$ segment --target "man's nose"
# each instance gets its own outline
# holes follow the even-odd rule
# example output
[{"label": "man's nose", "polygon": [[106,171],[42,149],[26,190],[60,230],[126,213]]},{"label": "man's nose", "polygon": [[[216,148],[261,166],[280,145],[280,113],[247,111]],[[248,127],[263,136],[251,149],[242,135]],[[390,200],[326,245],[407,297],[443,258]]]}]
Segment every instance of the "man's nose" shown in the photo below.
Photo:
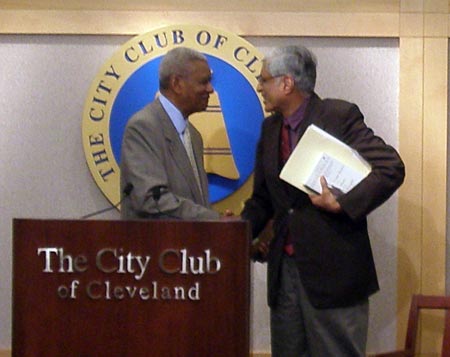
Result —
[{"label": "man's nose", "polygon": [[209,82],[207,86],[207,89],[208,93],[213,93],[214,91],[214,89],[211,82]]}]

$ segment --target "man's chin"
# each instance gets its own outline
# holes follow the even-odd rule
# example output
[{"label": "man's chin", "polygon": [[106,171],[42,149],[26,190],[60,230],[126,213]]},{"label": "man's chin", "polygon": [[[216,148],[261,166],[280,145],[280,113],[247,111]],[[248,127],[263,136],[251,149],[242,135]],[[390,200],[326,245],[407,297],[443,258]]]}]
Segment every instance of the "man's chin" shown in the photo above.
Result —
[{"label": "man's chin", "polygon": [[207,101],[203,101],[201,105],[202,108],[201,111],[205,111],[206,110],[208,106],[209,100],[205,100]]}]

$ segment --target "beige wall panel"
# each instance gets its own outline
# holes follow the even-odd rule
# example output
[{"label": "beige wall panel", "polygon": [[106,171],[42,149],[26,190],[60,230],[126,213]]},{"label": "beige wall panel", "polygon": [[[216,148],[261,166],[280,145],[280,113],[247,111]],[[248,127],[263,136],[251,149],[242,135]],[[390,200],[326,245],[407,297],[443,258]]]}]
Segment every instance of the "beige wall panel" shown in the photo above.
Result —
[{"label": "beige wall panel", "polygon": [[447,12],[448,8],[448,0],[424,0],[424,12],[426,13],[430,13]]},{"label": "beige wall panel", "polygon": [[423,199],[424,211],[424,235],[423,258],[424,262],[422,291],[426,293],[442,294],[445,290],[444,282],[445,262],[445,238],[446,208],[446,187],[447,127],[447,95],[448,39],[425,39],[424,46],[424,156],[424,183]]},{"label": "beige wall panel", "polygon": [[0,8],[7,9],[26,9],[41,10],[45,9],[64,10],[128,10],[137,11],[148,10],[157,11],[163,9],[169,11],[191,10],[196,11],[261,11],[276,12],[280,11],[325,12],[398,12],[399,0],[367,0],[363,1],[345,0],[336,1],[324,0],[230,0],[226,1],[218,0],[192,0],[188,1],[170,0],[130,0],[126,1],[120,0],[100,0],[96,1],[86,0],[41,0],[37,1],[21,0],[4,0],[0,2]]},{"label": "beige wall panel", "polygon": [[254,12],[198,12],[162,11],[158,12],[126,11],[59,11],[55,10],[41,11],[0,10],[0,33],[41,34],[121,34],[133,35],[146,32],[155,28],[178,23],[201,23],[205,25],[221,27],[239,34],[249,36],[338,36],[367,37],[397,37],[399,28],[399,13],[359,13],[355,14],[347,13],[303,13],[297,12],[282,13]]},{"label": "beige wall panel", "polygon": [[448,14],[424,14],[424,37],[447,37],[448,33]]},{"label": "beige wall panel", "polygon": [[290,13],[275,17],[261,14],[254,19],[254,22],[248,23],[248,27],[244,29],[243,35],[258,36],[258,35],[269,36],[304,36],[327,37],[397,37],[399,33],[399,14],[368,13],[352,14],[348,13],[344,14],[334,13]]},{"label": "beige wall panel", "polygon": [[400,15],[400,37],[423,37],[424,31],[424,18],[422,14],[414,13],[405,13]]},{"label": "beige wall panel", "polygon": [[447,37],[449,37],[450,33],[450,15],[447,15],[447,35],[448,33]]},{"label": "beige wall panel", "polygon": [[422,129],[423,97],[423,38],[400,38],[400,69],[399,114],[399,131],[400,151],[406,166],[406,178],[399,195],[399,224],[398,247],[398,281],[397,304],[398,308],[397,331],[397,339],[399,347],[404,342],[409,308],[412,294],[420,291],[422,212],[422,186],[423,182],[422,169],[423,133]]},{"label": "beige wall panel", "polygon": [[423,1],[425,0],[401,0],[400,9],[401,12],[420,12],[420,14],[423,10],[423,5],[424,7]]},{"label": "beige wall panel", "polygon": [[[424,46],[424,152],[423,160],[424,162],[423,207],[424,212],[423,219],[422,271],[422,293],[429,294],[445,294],[446,216],[446,210],[447,144],[447,96],[448,78],[447,74],[448,62],[448,38],[440,39],[425,39]],[[433,352],[438,350],[440,342],[440,334],[436,327],[439,320],[438,315],[429,313],[423,318],[422,347],[422,352]]]}]

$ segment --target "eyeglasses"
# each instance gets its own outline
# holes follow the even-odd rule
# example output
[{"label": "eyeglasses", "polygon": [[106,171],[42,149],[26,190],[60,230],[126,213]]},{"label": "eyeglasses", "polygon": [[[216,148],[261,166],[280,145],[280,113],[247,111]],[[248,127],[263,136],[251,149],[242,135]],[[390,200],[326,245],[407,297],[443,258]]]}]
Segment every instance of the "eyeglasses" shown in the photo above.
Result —
[{"label": "eyeglasses", "polygon": [[284,76],[284,74],[281,75],[273,76],[265,78],[261,76],[262,75],[257,76],[257,80],[260,85],[263,85],[269,82],[274,79]]}]

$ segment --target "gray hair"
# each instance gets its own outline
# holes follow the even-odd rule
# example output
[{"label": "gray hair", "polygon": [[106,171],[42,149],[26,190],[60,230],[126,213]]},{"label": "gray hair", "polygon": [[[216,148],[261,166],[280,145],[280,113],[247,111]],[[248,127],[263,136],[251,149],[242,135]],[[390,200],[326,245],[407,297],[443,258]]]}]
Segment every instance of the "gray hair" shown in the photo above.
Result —
[{"label": "gray hair", "polygon": [[277,48],[265,57],[264,61],[270,74],[274,77],[284,75],[289,75],[294,79],[295,87],[299,90],[309,93],[314,91],[316,80],[316,73],[317,61],[314,54],[304,46],[287,46],[285,47]]},{"label": "gray hair", "polygon": [[171,75],[189,75],[189,68],[188,64],[195,61],[207,61],[206,56],[199,52],[193,49],[185,47],[178,47],[169,51],[164,57],[161,62],[159,69],[159,83],[160,89],[168,89]]}]

